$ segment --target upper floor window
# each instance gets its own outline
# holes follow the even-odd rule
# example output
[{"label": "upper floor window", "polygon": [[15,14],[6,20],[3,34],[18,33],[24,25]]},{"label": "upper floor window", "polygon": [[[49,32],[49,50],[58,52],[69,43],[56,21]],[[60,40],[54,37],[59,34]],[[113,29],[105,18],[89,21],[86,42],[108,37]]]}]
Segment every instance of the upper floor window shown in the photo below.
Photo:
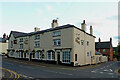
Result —
[{"label": "upper floor window", "polygon": [[61,40],[59,39],[54,39],[53,41],[53,45],[58,46],[62,45],[61,44]]},{"label": "upper floor window", "polygon": [[89,52],[87,52],[87,56],[89,56]]},{"label": "upper floor window", "polygon": [[60,36],[61,34],[61,32],[59,31],[55,31],[54,33],[53,31],[53,36]]},{"label": "upper floor window", "polygon": [[103,52],[106,52],[106,49],[103,49]]},{"label": "upper floor window", "polygon": [[20,44],[20,49],[23,49],[23,44]]},{"label": "upper floor window", "polygon": [[22,39],[21,37],[19,42],[23,42],[23,37]]},{"label": "upper floor window", "polygon": [[40,39],[40,35],[35,35],[35,39]]},{"label": "upper floor window", "polygon": [[13,46],[13,41],[11,41],[11,49]]},{"label": "upper floor window", "polygon": [[90,50],[90,56],[92,56],[92,52]]},{"label": "upper floor window", "polygon": [[81,40],[81,45],[84,45],[84,40]]},{"label": "upper floor window", "polygon": [[89,42],[87,40],[87,46],[89,46]]},{"label": "upper floor window", "polygon": [[33,46],[38,47],[40,46],[40,41],[35,41],[35,45]]}]

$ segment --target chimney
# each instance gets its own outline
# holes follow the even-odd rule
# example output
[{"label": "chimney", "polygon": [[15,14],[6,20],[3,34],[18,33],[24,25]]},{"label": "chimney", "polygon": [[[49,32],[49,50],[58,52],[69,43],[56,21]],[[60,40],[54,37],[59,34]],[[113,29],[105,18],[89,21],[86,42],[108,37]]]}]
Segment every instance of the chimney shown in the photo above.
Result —
[{"label": "chimney", "polygon": [[101,42],[101,39],[99,37],[99,42]]},{"label": "chimney", "polygon": [[3,38],[6,38],[6,33],[4,33],[3,36]]},{"label": "chimney", "polygon": [[91,25],[90,28],[90,34],[93,35],[93,29]]},{"label": "chimney", "polygon": [[82,31],[83,29],[86,33],[86,26],[85,21],[84,19],[82,25],[81,23]]},{"label": "chimney", "polygon": [[36,32],[40,31],[40,28],[36,27],[34,29],[35,33]]},{"label": "chimney", "polygon": [[54,19],[51,24],[52,26],[52,28],[58,27],[57,19]]},{"label": "chimney", "polygon": [[110,36],[110,41],[112,44],[112,38]]}]

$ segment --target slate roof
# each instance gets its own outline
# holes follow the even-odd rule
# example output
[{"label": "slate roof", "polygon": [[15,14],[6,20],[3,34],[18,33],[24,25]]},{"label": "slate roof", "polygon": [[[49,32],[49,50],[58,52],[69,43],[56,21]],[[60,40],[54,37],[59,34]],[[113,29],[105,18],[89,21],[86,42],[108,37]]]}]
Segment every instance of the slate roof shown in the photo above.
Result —
[{"label": "slate roof", "polygon": [[[10,35],[13,34],[15,38],[25,36],[29,34],[27,33],[26,33],[15,31],[11,31]],[[9,35],[9,37],[10,37],[10,36]],[[9,39],[9,38],[8,37],[8,39]]]},{"label": "slate roof", "polygon": [[8,38],[4,38],[0,37],[0,42],[5,43],[7,39]]},{"label": "slate roof", "polygon": [[102,53],[95,51],[95,55],[102,55]]},{"label": "slate roof", "polygon": [[[11,32],[13,34],[15,38],[20,37],[28,36],[36,34],[40,34],[46,32],[57,30],[66,28],[70,28],[73,27],[78,29],[84,32],[89,35],[94,37],[94,38],[96,37],[90,34],[85,32],[85,31],[80,29],[80,28],[73,26],[75,25],[66,24],[68,25],[59,26],[55,28],[51,28],[44,30],[42,30],[37,32],[33,32],[27,33],[15,31],[11,31],[10,35],[11,35]],[[10,36],[9,36],[9,37],[10,37]]]},{"label": "slate roof", "polygon": [[111,45],[111,42],[109,41],[107,42],[95,42],[95,49],[109,49]]}]

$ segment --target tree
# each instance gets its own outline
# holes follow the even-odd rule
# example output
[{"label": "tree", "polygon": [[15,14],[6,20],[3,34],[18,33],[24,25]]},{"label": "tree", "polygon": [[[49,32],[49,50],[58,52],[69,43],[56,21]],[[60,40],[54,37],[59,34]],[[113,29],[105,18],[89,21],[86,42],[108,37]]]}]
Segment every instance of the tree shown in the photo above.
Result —
[{"label": "tree", "polygon": [[117,56],[120,61],[120,41],[117,47]]}]

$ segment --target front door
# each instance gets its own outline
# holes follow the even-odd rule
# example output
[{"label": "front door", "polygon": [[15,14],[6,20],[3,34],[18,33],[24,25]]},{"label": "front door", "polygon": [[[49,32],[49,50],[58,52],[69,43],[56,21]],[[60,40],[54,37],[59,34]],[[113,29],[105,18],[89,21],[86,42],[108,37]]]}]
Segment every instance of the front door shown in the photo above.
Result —
[{"label": "front door", "polygon": [[60,52],[57,52],[57,64],[60,64]]}]

